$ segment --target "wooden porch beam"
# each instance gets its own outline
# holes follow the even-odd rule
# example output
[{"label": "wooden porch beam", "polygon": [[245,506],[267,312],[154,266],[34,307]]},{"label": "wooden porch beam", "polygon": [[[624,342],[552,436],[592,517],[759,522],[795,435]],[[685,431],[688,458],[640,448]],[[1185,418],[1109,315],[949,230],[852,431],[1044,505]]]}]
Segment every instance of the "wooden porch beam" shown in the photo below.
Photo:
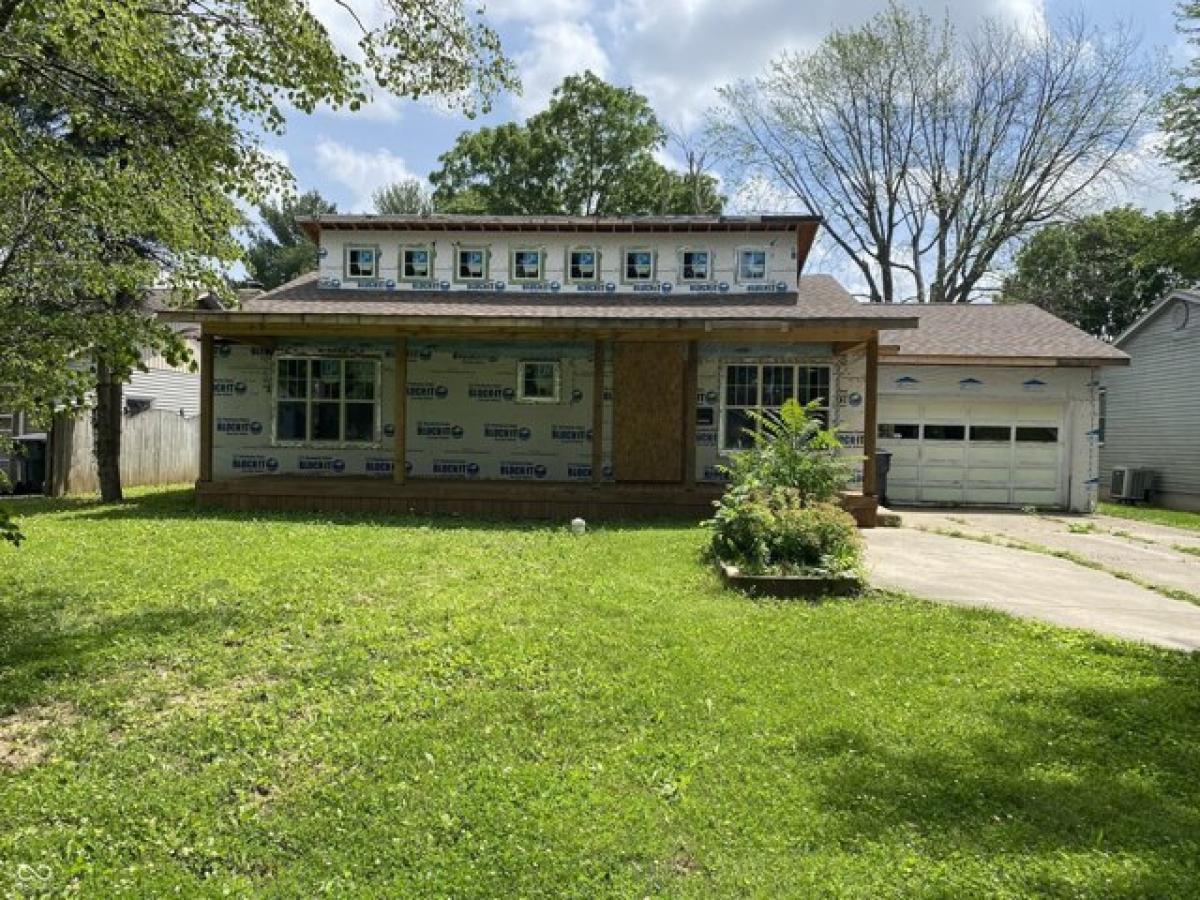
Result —
[{"label": "wooden porch beam", "polygon": [[878,417],[879,345],[877,334],[867,342],[863,448],[865,457],[863,465],[863,495],[869,497],[878,498],[875,467],[875,456],[877,445]]},{"label": "wooden porch beam", "polygon": [[603,340],[595,340],[594,345],[592,432],[592,464],[591,481],[597,485],[603,483],[603,446],[605,437],[604,430],[604,402],[605,346]]},{"label": "wooden porch beam", "polygon": [[399,337],[395,339],[394,352],[395,360],[393,394],[393,426],[394,430],[393,469],[393,483],[403,485],[406,480],[407,395],[407,341],[405,337]]},{"label": "wooden porch beam", "polygon": [[200,441],[199,482],[207,482],[213,481],[213,437],[215,425],[214,416],[214,336],[203,330],[201,335],[200,370]]},{"label": "wooden porch beam", "polygon": [[683,463],[684,469],[682,478],[684,485],[690,488],[695,486],[697,420],[698,364],[698,341],[692,340],[687,342],[687,359],[685,371],[682,402],[683,406],[683,432],[682,437],[684,444]]}]

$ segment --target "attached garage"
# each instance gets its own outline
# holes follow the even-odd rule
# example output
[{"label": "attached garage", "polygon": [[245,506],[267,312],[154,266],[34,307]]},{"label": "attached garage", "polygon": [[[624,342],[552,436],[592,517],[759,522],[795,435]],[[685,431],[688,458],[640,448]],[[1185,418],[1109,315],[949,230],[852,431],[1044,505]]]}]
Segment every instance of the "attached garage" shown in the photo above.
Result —
[{"label": "attached garage", "polygon": [[1034,507],[1087,511],[1094,508],[1098,489],[1097,384],[1099,366],[1128,364],[1124,354],[1032,305],[971,305],[898,307],[921,321],[917,330],[882,334],[879,383],[878,448],[893,453],[887,488],[888,503],[955,506]]},{"label": "attached garage", "polygon": [[1066,461],[1068,455],[1063,404],[983,403],[957,399],[932,399],[926,402],[898,398],[882,405],[878,447],[893,453],[888,489],[889,500],[900,503],[932,503],[962,505],[1027,505],[1060,507],[1066,505]]}]

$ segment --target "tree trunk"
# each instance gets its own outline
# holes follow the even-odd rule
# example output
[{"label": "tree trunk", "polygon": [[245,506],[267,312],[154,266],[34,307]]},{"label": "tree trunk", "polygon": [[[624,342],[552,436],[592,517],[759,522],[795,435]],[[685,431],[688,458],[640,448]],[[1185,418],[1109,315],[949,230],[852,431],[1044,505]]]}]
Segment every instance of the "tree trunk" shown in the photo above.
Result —
[{"label": "tree trunk", "polygon": [[96,460],[102,502],[121,502],[123,498],[120,471],[121,431],[123,412],[123,400],[122,385],[105,362],[97,360],[96,404],[93,413],[93,449]]}]

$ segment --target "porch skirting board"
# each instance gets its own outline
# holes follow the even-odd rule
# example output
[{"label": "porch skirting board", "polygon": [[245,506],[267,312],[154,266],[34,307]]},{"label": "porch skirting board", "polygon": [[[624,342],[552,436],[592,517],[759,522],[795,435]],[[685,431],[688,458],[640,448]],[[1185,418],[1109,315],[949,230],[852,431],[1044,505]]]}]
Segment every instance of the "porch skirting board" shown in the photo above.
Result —
[{"label": "porch skirting board", "polygon": [[[666,519],[698,521],[709,517],[723,489],[715,485],[563,484],[498,481],[438,481],[411,479],[400,485],[386,479],[351,477],[303,478],[265,475],[196,483],[197,504],[203,507],[237,510],[294,510],[324,512],[446,514],[485,518],[565,520],[578,516],[595,521]],[[843,506],[855,517],[861,527],[875,527],[876,499],[849,493],[843,497]]]}]

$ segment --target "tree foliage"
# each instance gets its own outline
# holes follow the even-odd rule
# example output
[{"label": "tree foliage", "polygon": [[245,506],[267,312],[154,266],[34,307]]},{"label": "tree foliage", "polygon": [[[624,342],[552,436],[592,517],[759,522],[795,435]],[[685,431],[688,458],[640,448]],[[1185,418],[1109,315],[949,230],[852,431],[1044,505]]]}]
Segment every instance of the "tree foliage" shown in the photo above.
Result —
[{"label": "tree foliage", "polygon": [[[256,206],[286,182],[286,173],[259,150],[258,133],[283,130],[288,107],[311,113],[321,103],[355,108],[367,99],[372,84],[406,96],[446,94],[468,111],[484,106],[499,87],[513,84],[510,66],[499,53],[497,37],[462,0],[384,0],[378,26],[363,27],[355,55],[339,48],[303,0],[0,0],[0,334],[0,380],[24,409],[80,400],[97,382],[97,369],[121,377],[142,348],[175,354],[183,348],[173,333],[144,314],[140,302],[147,285],[169,278],[182,302],[204,290],[225,287],[217,264],[233,261],[242,253],[232,234],[241,221],[237,201]],[[353,0],[337,4],[358,23]],[[66,360],[93,359],[94,367],[64,365]]]},{"label": "tree foliage", "polygon": [[1086,331],[1104,339],[1114,339],[1175,288],[1200,278],[1200,227],[1182,214],[1161,213],[1150,215],[1131,207],[1121,207],[1066,223],[1047,226],[1032,236],[1018,251],[1013,272],[1004,280],[1001,301],[1034,303]]},{"label": "tree foliage", "polygon": [[316,269],[318,264],[317,247],[297,224],[296,217],[336,213],[336,204],[324,199],[316,190],[296,196],[289,195],[276,202],[268,201],[258,206],[258,214],[264,226],[252,228],[245,256],[246,267],[252,278],[268,291],[306,272]]},{"label": "tree foliage", "polygon": [[858,29],[831,32],[813,52],[785,51],[759,79],[727,86],[713,122],[714,134],[747,175],[764,179],[825,220],[825,231],[862,278],[872,301],[966,301],[979,291],[1014,241],[1047,221],[1063,218],[1091,200],[1098,185],[1119,174],[1129,149],[1150,125],[1159,91],[1158,71],[1139,54],[1137,42],[1122,30],[1096,31],[1077,19],[1031,31],[993,20],[967,36],[897,3]]},{"label": "tree foliage", "polygon": [[375,213],[393,215],[427,215],[434,211],[430,193],[417,178],[406,178],[377,189],[371,194]]},{"label": "tree foliage", "polygon": [[1168,133],[1166,153],[1181,166],[1184,176],[1194,182],[1200,182],[1200,0],[1188,0],[1179,5],[1179,28],[1194,51],[1190,62],[1179,73],[1180,81],[1167,97],[1165,104],[1164,126]]},{"label": "tree foliage", "polygon": [[705,172],[676,173],[657,162],[654,155],[664,147],[667,136],[646,99],[629,88],[614,87],[590,72],[566,78],[553,92],[548,107],[520,125],[510,123],[461,134],[452,149],[438,158],[442,166],[429,177],[435,188],[432,201],[439,211],[465,213],[610,215],[720,212],[723,204],[715,178]]}]

